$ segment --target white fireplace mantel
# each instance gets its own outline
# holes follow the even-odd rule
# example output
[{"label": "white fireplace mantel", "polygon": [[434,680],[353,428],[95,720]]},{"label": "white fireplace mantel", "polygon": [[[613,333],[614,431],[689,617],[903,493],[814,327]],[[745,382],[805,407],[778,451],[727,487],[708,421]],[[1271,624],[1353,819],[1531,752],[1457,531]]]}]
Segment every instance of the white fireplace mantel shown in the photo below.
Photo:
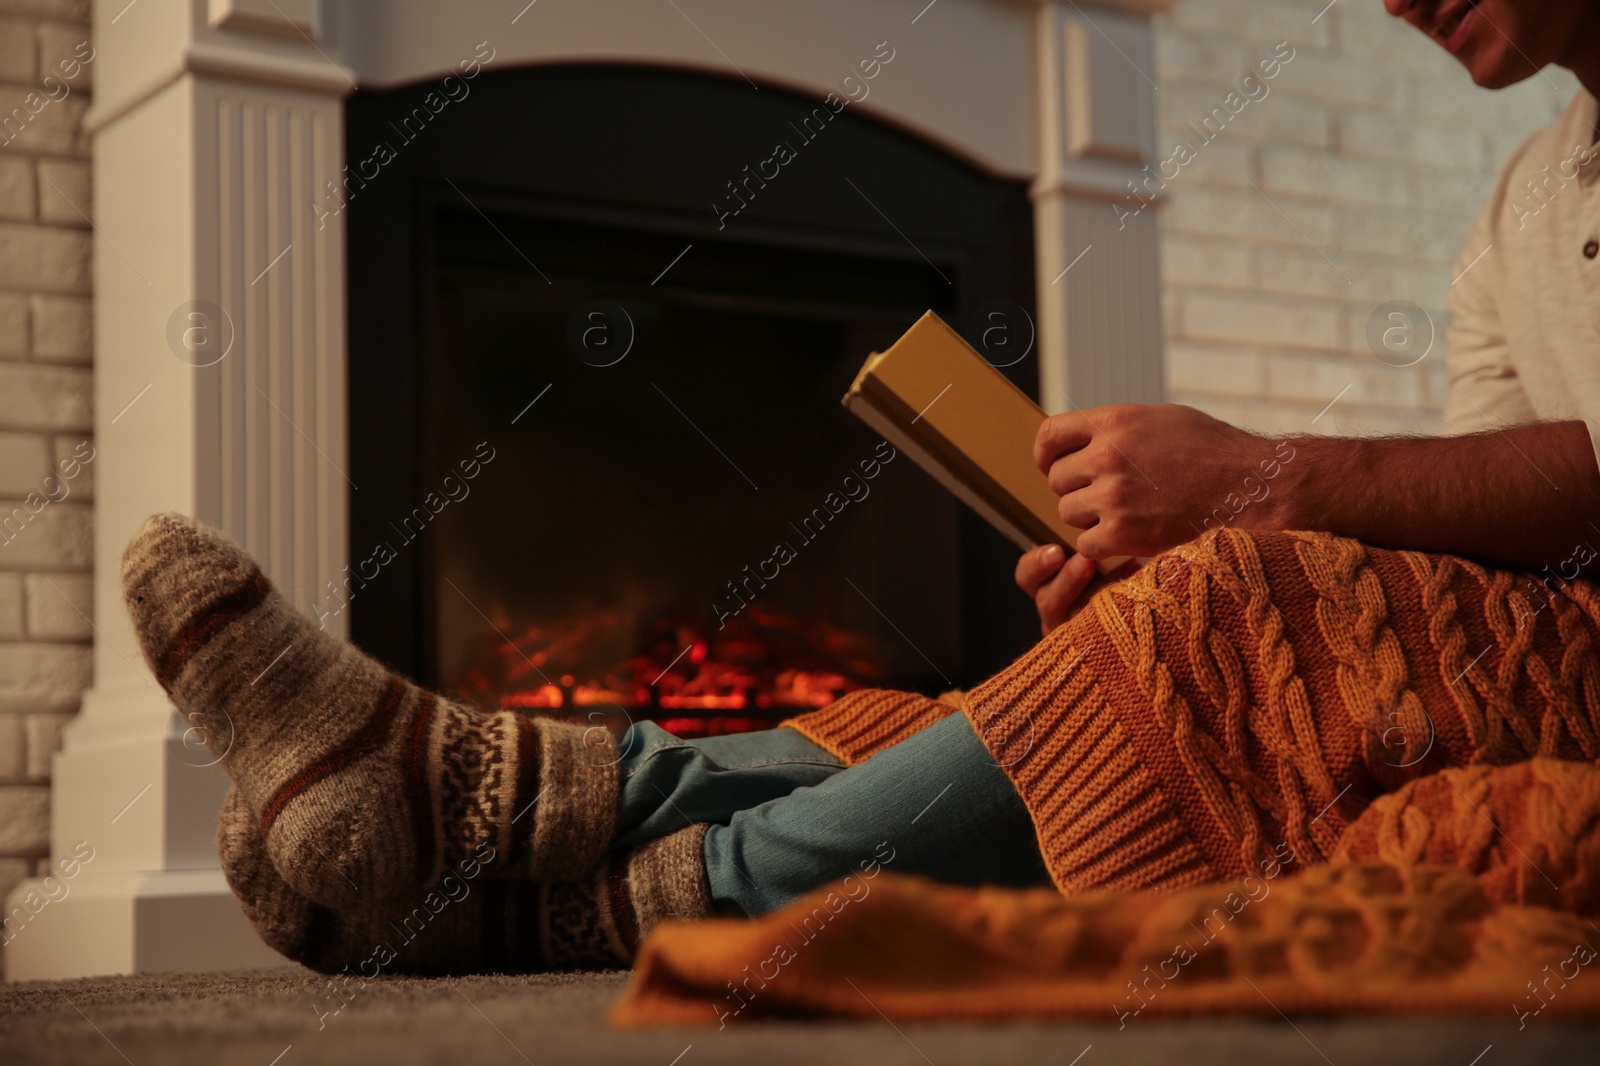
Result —
[{"label": "white fireplace mantel", "polygon": [[[607,62],[679,66],[823,97],[881,40],[897,53],[859,108],[996,174],[1030,180],[1035,209],[1041,392],[1049,408],[1162,396],[1155,216],[1144,211],[1120,224],[1114,207],[1153,156],[1153,64],[1148,18],[1176,1],[937,0],[925,8],[895,0],[748,3],[741,0],[455,0],[109,0],[95,0],[96,92],[86,123],[94,135],[96,418],[95,681],[54,765],[52,853],[64,857],[82,840],[95,849],[66,896],[39,913],[6,948],[7,976],[16,979],[279,964],[248,928],[217,868],[212,838],[226,780],[143,668],[120,596],[120,551],[149,513],[178,509],[220,526],[254,552],[277,584],[302,600],[339,572],[347,556],[344,231],[342,215],[319,220],[312,206],[343,166],[343,100],[351,91],[440,78],[486,42],[496,69],[534,63]],[[7,911],[37,885],[27,881],[13,893]]]}]

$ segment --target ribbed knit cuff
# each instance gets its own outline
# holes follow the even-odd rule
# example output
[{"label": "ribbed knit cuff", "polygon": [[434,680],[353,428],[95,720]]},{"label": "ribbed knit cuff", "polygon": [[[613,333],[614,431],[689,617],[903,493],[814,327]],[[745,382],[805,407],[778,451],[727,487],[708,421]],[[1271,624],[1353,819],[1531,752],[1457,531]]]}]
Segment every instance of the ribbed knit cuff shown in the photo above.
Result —
[{"label": "ribbed knit cuff", "polygon": [[914,734],[957,711],[955,706],[914,693],[880,689],[868,689],[849,693],[828,706],[786,721],[782,725],[796,730],[830,754],[852,766]]},{"label": "ribbed knit cuff", "polygon": [[1213,872],[1192,840],[1192,833],[1142,762],[1088,668],[1061,629],[1004,671],[968,692],[965,711],[975,730],[1010,778],[1031,814],[1043,857],[1058,888],[1069,893],[1098,889],[1172,889],[1213,880]]},{"label": "ribbed knit cuff", "polygon": [[540,719],[539,770],[539,796],[531,814],[535,819],[533,846],[526,877],[543,881],[571,881],[587,877],[610,847],[615,822],[619,790],[616,742],[607,729]]},{"label": "ribbed knit cuff", "polygon": [[697,920],[711,917],[712,903],[704,856],[706,825],[696,824],[639,846],[630,855],[627,862],[627,882],[639,938],[644,938],[659,923],[666,920]]}]

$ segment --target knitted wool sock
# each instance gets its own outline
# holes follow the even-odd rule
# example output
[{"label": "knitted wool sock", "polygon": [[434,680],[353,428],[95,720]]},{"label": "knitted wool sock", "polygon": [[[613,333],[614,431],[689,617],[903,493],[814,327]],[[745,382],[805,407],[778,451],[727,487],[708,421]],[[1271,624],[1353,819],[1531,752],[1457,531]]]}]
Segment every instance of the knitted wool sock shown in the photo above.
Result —
[{"label": "knitted wool sock", "polygon": [[295,892],[270,861],[257,821],[237,787],[225,799],[216,840],[224,874],[251,925],[272,949],[312,969],[369,979],[384,973],[451,974],[621,968],[630,965],[641,940],[662,920],[709,918],[711,905],[703,858],[704,825],[694,825],[620,855],[613,853],[581,880],[554,883],[494,878],[472,859],[447,874],[433,891],[418,890],[414,900],[335,910]]},{"label": "knitted wool sock", "polygon": [[256,819],[274,865],[301,896],[345,911],[417,894],[488,843],[493,873],[557,882],[586,876],[609,847],[618,792],[615,743],[608,732],[505,712],[491,713],[441,698],[409,683],[293,610],[245,553],[217,531],[177,514],[152,517],[124,553],[124,592],[144,656],[175,705],[199,725]]},{"label": "knitted wool sock", "polygon": [[[1180,887],[1248,875],[1271,876],[1328,860],[1350,820],[1374,798],[1453,765],[1514,763],[1534,756],[1600,762],[1600,587],[1580,580],[1546,590],[1527,575],[1491,570],[1454,557],[1382,550],[1321,533],[1247,533],[1226,528],[1179,547],[1097,594],[1082,610],[1007,669],[966,693],[963,709],[1030,809],[1047,866],[1063,891]],[[852,762],[921,728],[939,712],[934,702],[911,694],[859,693],[791,723],[826,749]]]}]

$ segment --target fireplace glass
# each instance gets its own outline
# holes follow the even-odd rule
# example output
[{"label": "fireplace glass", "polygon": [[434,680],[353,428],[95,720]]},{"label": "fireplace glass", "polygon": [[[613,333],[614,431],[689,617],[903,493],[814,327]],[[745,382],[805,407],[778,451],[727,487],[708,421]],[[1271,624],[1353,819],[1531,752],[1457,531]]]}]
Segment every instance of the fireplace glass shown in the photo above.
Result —
[{"label": "fireplace glass", "polygon": [[[974,683],[1025,649],[1038,633],[1030,605],[1010,584],[1016,550],[839,405],[859,365],[931,308],[971,335],[990,326],[996,306],[1025,334],[1032,281],[1027,199],[1020,183],[995,178],[863,115],[847,112],[731,219],[708,206],[762,142],[817,102],[703,75],[632,68],[568,67],[485,72],[455,115],[445,113],[350,201],[352,492],[352,559],[388,545],[393,558],[351,604],[356,641],[424,680],[482,705],[577,717],[600,714],[653,719],[686,736],[759,727],[867,685],[935,692]],[[421,86],[351,98],[351,153],[409,110]],[[1037,364],[1029,353],[1004,369],[1036,395]]]}]

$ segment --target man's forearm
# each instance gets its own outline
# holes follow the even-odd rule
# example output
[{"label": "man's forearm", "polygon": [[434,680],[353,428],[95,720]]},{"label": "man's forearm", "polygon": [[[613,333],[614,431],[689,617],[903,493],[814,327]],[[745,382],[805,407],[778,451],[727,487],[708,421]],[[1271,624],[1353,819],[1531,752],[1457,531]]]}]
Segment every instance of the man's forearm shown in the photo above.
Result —
[{"label": "man's forearm", "polygon": [[1600,472],[1586,424],[1575,421],[1518,426],[1465,437],[1431,438],[1292,438],[1295,460],[1283,466],[1283,476],[1267,501],[1240,514],[1238,524],[1247,528],[1325,530],[1383,547],[1457,554],[1494,564],[1539,570],[1597,570],[1594,545],[1600,548]]}]

